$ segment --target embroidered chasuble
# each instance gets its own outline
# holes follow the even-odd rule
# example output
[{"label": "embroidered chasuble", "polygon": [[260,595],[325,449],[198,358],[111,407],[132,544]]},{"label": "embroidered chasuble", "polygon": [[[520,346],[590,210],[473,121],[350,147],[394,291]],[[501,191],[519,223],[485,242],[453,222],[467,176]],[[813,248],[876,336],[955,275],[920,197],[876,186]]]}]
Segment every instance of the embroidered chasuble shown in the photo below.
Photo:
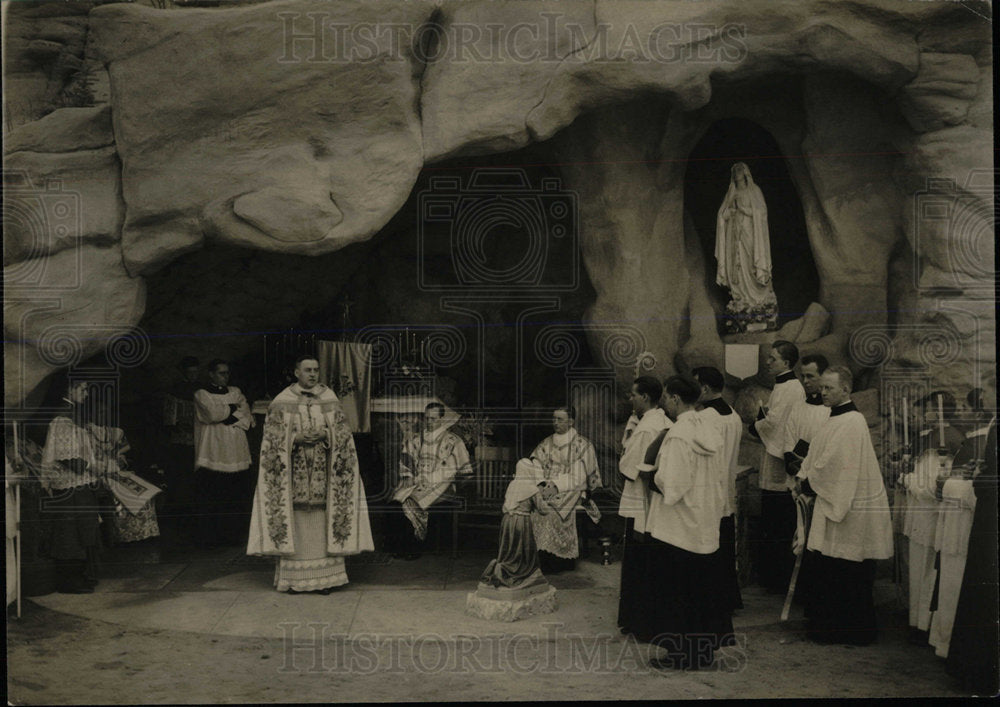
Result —
[{"label": "embroidered chasuble", "polygon": [[[325,514],[326,555],[334,556],[356,554],[374,548],[368,517],[366,500],[353,439],[337,397],[331,390],[320,384],[306,391],[294,383],[276,396],[269,406],[264,425],[257,486],[255,491],[247,553],[253,555],[291,556],[296,553],[293,512],[323,510]],[[325,439],[315,444],[295,443],[295,437],[308,429],[325,432]]]},{"label": "embroidered chasuble", "polygon": [[572,429],[566,433],[551,435],[540,443],[530,455],[531,462],[538,468],[539,479],[554,482],[560,492],[546,501],[536,498],[532,517],[534,534],[538,549],[566,559],[576,558],[579,553],[574,511],[585,490],[592,490],[601,486],[601,477],[593,444]]},{"label": "embroidered chasuble", "polygon": [[457,476],[471,475],[472,471],[469,455],[464,443],[457,435],[442,427],[434,431],[411,435],[404,440],[400,461],[400,471],[401,483],[392,497],[402,504],[405,515],[413,526],[416,537],[422,540],[426,537],[428,518],[427,510],[443,496]]}]

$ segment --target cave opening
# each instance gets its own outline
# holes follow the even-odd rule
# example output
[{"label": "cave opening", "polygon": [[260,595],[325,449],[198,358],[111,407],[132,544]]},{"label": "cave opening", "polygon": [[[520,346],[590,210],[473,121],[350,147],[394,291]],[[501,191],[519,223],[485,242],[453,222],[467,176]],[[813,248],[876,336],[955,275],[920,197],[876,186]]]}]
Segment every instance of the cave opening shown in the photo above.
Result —
[{"label": "cave opening", "polygon": [[[684,206],[693,223],[704,254],[706,285],[716,311],[721,312],[729,299],[728,291],[716,283],[717,262],[715,256],[717,218],[730,184],[730,170],[736,162],[743,162],[748,166],[753,180],[762,192],[767,209],[772,269],[772,280],[779,311],[778,327],[802,315],[811,302],[818,301],[819,278],[809,241],[806,221],[799,195],[789,172],[787,160],[802,157],[783,155],[774,137],[756,122],[742,118],[719,119],[710,125],[689,155],[684,179]],[[725,334],[724,322],[719,318],[719,333]]]},{"label": "cave opening", "polygon": [[[451,338],[453,351],[435,368],[433,393],[458,410],[500,411],[493,425],[494,444],[528,446],[551,433],[550,406],[566,403],[567,391],[564,373],[536,351],[535,340],[550,327],[564,325],[574,330],[580,354],[575,364],[584,367],[594,363],[581,322],[596,296],[580,260],[575,203],[559,186],[559,173],[538,144],[519,151],[454,159],[424,168],[405,204],[374,238],[322,256],[305,256],[250,250],[208,241],[201,250],[181,257],[147,278],[147,308],[140,325],[152,342],[149,358],[141,367],[125,372],[122,384],[122,409],[154,410],[154,414],[131,417],[133,424],[155,427],[155,392],[169,389],[182,356],[197,356],[203,365],[216,356],[232,361],[232,384],[240,387],[251,402],[270,397],[287,384],[295,351],[317,339],[351,341],[380,329],[400,343],[410,334],[417,343],[399,346],[399,358],[382,364],[383,373],[404,361],[413,364],[423,340],[441,330]],[[277,354],[264,352],[264,334],[271,342],[290,334],[294,343]],[[386,393],[384,382],[373,379],[373,398]]]}]

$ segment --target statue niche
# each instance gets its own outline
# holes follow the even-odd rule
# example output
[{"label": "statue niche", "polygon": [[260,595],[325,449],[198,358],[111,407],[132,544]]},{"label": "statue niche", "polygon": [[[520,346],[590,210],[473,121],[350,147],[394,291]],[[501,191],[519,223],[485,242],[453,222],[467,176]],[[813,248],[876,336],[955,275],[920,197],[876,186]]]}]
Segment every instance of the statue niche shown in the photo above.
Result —
[{"label": "statue niche", "polygon": [[731,333],[777,329],[778,309],[771,277],[772,266],[767,209],[761,190],[754,182],[746,163],[738,162],[732,166],[730,185],[717,217],[715,255],[717,262],[716,283],[729,290],[731,299],[726,308],[728,329]]}]

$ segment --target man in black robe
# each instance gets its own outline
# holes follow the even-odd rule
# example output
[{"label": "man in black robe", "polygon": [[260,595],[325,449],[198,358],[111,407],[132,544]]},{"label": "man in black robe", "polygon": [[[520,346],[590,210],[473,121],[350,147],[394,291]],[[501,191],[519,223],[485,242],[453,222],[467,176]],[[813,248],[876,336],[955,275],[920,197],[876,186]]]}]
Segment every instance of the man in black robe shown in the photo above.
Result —
[{"label": "man in black robe", "polygon": [[[998,540],[997,453],[996,415],[989,424],[984,451],[984,461],[980,473],[973,481],[976,503],[969,541],[967,558],[947,661],[947,670],[964,690],[981,695],[996,695],[998,691],[998,646],[1000,642],[998,627],[998,572],[997,549]],[[989,371],[984,382],[984,406],[986,410],[996,410],[995,372]]]}]

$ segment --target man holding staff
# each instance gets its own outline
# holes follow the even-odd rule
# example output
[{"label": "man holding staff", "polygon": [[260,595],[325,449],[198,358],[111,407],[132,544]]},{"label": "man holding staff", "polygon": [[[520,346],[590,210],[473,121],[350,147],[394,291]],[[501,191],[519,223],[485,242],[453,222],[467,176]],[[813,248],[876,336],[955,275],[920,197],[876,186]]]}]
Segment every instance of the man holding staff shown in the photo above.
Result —
[{"label": "man holding staff", "polygon": [[[811,442],[822,426],[829,418],[829,408],[824,405],[820,389],[821,377],[830,364],[823,355],[815,354],[801,357],[801,382],[806,395],[805,400],[792,406],[787,419],[783,444],[785,467],[789,478],[793,480],[808,453]],[[808,592],[810,572],[806,561],[806,546],[810,509],[806,499],[793,492],[796,502],[797,520],[795,542],[793,546],[798,572],[793,572],[793,582],[797,587],[789,589],[789,598],[781,619],[786,619],[792,596],[805,597]]]},{"label": "man holding staff", "polygon": [[761,492],[761,535],[759,551],[758,573],[761,583],[769,592],[784,594],[792,571],[793,557],[791,548],[796,522],[795,504],[790,493],[792,484],[785,470],[784,451],[785,426],[792,408],[806,399],[805,390],[792,371],[800,356],[796,345],[786,341],[776,341],[772,345],[768,360],[769,371],[775,376],[775,383],[766,408],[758,410],[758,419],[748,427],[748,431],[759,438],[764,445],[759,472],[759,481]]},{"label": "man holding staff", "polygon": [[820,388],[824,405],[830,408],[830,418],[814,437],[797,476],[800,492],[816,496],[807,546],[815,576],[822,578],[809,594],[808,635],[815,642],[866,645],[875,641],[877,632],[873,593],[876,559],[889,559],[893,553],[891,524],[886,493],[866,420],[850,399],[853,380],[849,370],[839,366],[828,369],[822,376]]}]

